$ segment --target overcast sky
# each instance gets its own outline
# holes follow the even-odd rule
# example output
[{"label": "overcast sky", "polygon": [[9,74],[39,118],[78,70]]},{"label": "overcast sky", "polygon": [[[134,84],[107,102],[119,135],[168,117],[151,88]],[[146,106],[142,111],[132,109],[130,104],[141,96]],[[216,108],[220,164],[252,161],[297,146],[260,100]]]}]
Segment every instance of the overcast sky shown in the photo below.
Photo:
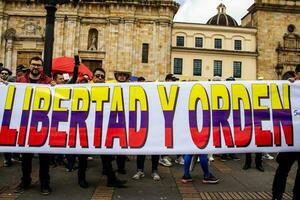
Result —
[{"label": "overcast sky", "polygon": [[254,2],[254,0],[174,0],[177,1],[181,5],[175,17],[175,21],[185,22],[206,23],[210,18],[216,14],[217,14],[217,7],[221,2],[225,5],[227,9],[226,13],[236,19],[236,21],[240,24],[241,22],[241,18],[247,14],[247,10]]}]

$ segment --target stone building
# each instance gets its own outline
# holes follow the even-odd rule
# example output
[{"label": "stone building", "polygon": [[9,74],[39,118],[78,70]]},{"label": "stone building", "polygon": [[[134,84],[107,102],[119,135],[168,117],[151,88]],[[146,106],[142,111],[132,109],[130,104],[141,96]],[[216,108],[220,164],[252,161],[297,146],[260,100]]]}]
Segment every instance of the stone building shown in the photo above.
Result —
[{"label": "stone building", "polygon": [[288,77],[289,72],[294,70],[296,65],[300,63],[300,1],[296,0],[256,0],[254,4],[248,9],[248,13],[242,20],[242,26],[247,27],[255,27],[257,30],[257,37],[256,35],[258,56],[257,63],[257,75],[266,77],[264,79],[279,79]]},{"label": "stone building", "polygon": [[[78,5],[69,4],[59,5],[56,15],[55,28],[54,57],[67,56],[73,56],[75,50],[79,52],[82,61],[92,69],[97,66],[102,66],[108,73],[108,78],[113,79],[113,71],[118,70],[130,71],[137,76],[145,76],[147,80],[163,80],[166,74],[176,72],[182,79],[193,80],[206,80],[217,74],[221,74],[223,79],[232,76],[243,79],[255,79],[259,76],[269,79],[286,78],[300,60],[300,0],[258,0],[250,7],[246,16],[242,18],[242,24],[238,27],[235,20],[226,14],[226,6],[219,6],[218,14],[210,19],[207,24],[184,23],[172,22],[179,6],[174,0],[80,0]],[[32,0],[0,0],[0,62],[14,71],[18,63],[27,65],[30,58],[36,55],[43,56],[44,41],[45,13],[44,5]],[[178,40],[180,45],[176,45]]]},{"label": "stone building", "polygon": [[[133,0],[129,1],[121,0],[82,0],[75,8],[73,4],[59,5],[56,13],[54,51],[53,57],[68,56],[72,56],[77,49],[83,62],[92,69],[98,66],[102,66],[107,72],[109,78],[113,78],[113,71],[118,70],[130,71],[134,74],[140,76],[144,76],[149,80],[155,80],[159,78],[163,78],[165,74],[170,72],[171,66],[171,39],[173,18],[179,7],[179,5],[172,0]],[[38,55],[42,56],[44,44],[45,10],[43,4],[33,1],[28,5],[25,0],[0,0],[0,33],[1,39],[0,62],[3,62],[6,67],[10,68],[14,71],[18,64],[27,64],[29,60],[32,56]]]},{"label": "stone building", "polygon": [[209,19],[207,24],[187,23],[175,22],[173,27],[172,44],[172,72],[183,80],[208,80],[215,76],[220,76],[223,80],[229,77],[235,77],[236,79],[247,80],[256,80],[256,61],[257,57],[256,46],[256,36],[257,30],[254,28],[249,28],[238,26],[238,23],[231,16],[226,13],[226,8],[224,4],[220,4],[217,9],[218,13]]}]

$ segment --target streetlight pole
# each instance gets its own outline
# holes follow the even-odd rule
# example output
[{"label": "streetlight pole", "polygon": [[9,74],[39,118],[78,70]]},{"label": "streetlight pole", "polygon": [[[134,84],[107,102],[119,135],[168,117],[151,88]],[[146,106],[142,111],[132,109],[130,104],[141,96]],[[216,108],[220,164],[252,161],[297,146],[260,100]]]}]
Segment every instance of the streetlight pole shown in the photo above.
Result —
[{"label": "streetlight pole", "polygon": [[50,0],[45,4],[45,8],[47,12],[46,19],[45,37],[44,50],[44,71],[47,76],[51,77],[52,67],[53,50],[54,38],[54,34],[55,14],[57,9],[56,6],[56,0]]},{"label": "streetlight pole", "polygon": [[280,64],[278,63],[275,68],[275,71],[278,77],[278,80],[281,80],[281,76],[283,71],[283,64]]},{"label": "streetlight pole", "polygon": [[76,7],[78,3],[79,5],[80,0],[26,0],[27,4],[29,5],[32,1],[36,3],[43,3],[45,4],[45,8],[47,12],[46,19],[45,33],[44,52],[44,71],[47,76],[51,77],[52,67],[53,50],[54,38],[54,36],[55,14],[57,9],[56,6],[58,4],[62,4],[73,3],[74,7]]}]

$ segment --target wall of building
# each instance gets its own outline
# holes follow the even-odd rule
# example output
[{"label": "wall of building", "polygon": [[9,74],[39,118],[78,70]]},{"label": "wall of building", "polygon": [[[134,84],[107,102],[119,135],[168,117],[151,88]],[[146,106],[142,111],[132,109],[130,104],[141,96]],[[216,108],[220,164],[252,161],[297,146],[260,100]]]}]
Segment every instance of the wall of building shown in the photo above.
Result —
[{"label": "wall of building", "polygon": [[[236,61],[242,62],[242,75],[241,79],[246,80],[256,80],[256,59],[257,55],[256,50],[256,29],[251,28],[231,27],[219,26],[202,24],[188,23],[174,23],[172,38],[172,70],[174,67],[174,58],[183,58],[183,70],[182,75],[178,75],[183,79],[192,80],[207,80],[213,78],[213,64],[214,60],[222,60],[222,80],[234,75],[233,74],[233,62]],[[202,76],[193,76],[193,59],[202,59]],[[177,47],[176,40],[178,36],[184,36],[185,42],[184,47]],[[195,47],[195,37],[203,37],[203,48]],[[214,39],[218,38],[222,39],[222,49],[214,49]],[[242,40],[242,50],[234,50],[234,40]]]},{"label": "wall of building", "polygon": [[[152,1],[144,2],[120,2],[116,0],[114,1],[104,1],[95,3],[82,1],[77,7],[69,4],[59,6],[56,14],[54,50],[54,57],[65,56],[73,56],[75,51],[78,51],[81,58],[86,61],[102,63],[102,66],[107,72],[109,80],[113,78],[113,71],[118,70],[130,71],[137,76],[145,76],[146,79],[153,80],[163,78],[165,74],[170,72],[171,54],[171,33],[173,18],[178,8],[178,4],[171,0]],[[2,62],[14,71],[18,61],[18,54],[23,53],[22,61],[25,56],[23,52],[28,52],[27,56],[34,53],[39,54],[43,51],[45,16],[44,5],[33,3],[26,5],[24,1],[18,0],[9,0],[0,2],[0,32],[1,36],[5,34],[9,29],[15,29],[15,35],[10,39],[3,37],[1,43],[0,58],[0,62]],[[88,32],[92,29],[97,30],[96,49],[89,49],[90,37]],[[149,44],[148,63],[142,63],[142,46],[143,42]]]},{"label": "wall of building", "polygon": [[[258,76],[263,76],[267,79],[278,79],[277,75],[275,71],[275,68],[278,63],[278,55],[276,51],[279,41],[282,45],[283,41],[283,36],[287,33],[287,29],[288,25],[292,24],[296,26],[295,33],[300,34],[300,1],[291,1],[269,0],[257,0],[255,4],[250,8],[250,11],[246,17],[242,21],[243,26],[250,23],[257,28],[257,45],[258,53],[257,68],[257,72]],[[283,74],[288,71],[295,69],[290,66],[284,66]],[[300,50],[297,55],[300,56]]]}]

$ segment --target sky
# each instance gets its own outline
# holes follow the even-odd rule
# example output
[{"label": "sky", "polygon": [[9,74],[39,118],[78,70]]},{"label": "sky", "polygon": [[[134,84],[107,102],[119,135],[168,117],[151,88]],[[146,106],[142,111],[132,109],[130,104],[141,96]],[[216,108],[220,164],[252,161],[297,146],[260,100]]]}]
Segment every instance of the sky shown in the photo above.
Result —
[{"label": "sky", "polygon": [[233,17],[238,23],[239,25],[241,22],[241,18],[247,14],[247,10],[254,2],[254,0],[174,0],[179,3],[180,3],[180,8],[177,13],[174,20],[178,22],[188,22],[201,23],[205,23],[213,16],[217,14],[217,6],[222,2],[226,7],[227,8],[226,13]]}]

